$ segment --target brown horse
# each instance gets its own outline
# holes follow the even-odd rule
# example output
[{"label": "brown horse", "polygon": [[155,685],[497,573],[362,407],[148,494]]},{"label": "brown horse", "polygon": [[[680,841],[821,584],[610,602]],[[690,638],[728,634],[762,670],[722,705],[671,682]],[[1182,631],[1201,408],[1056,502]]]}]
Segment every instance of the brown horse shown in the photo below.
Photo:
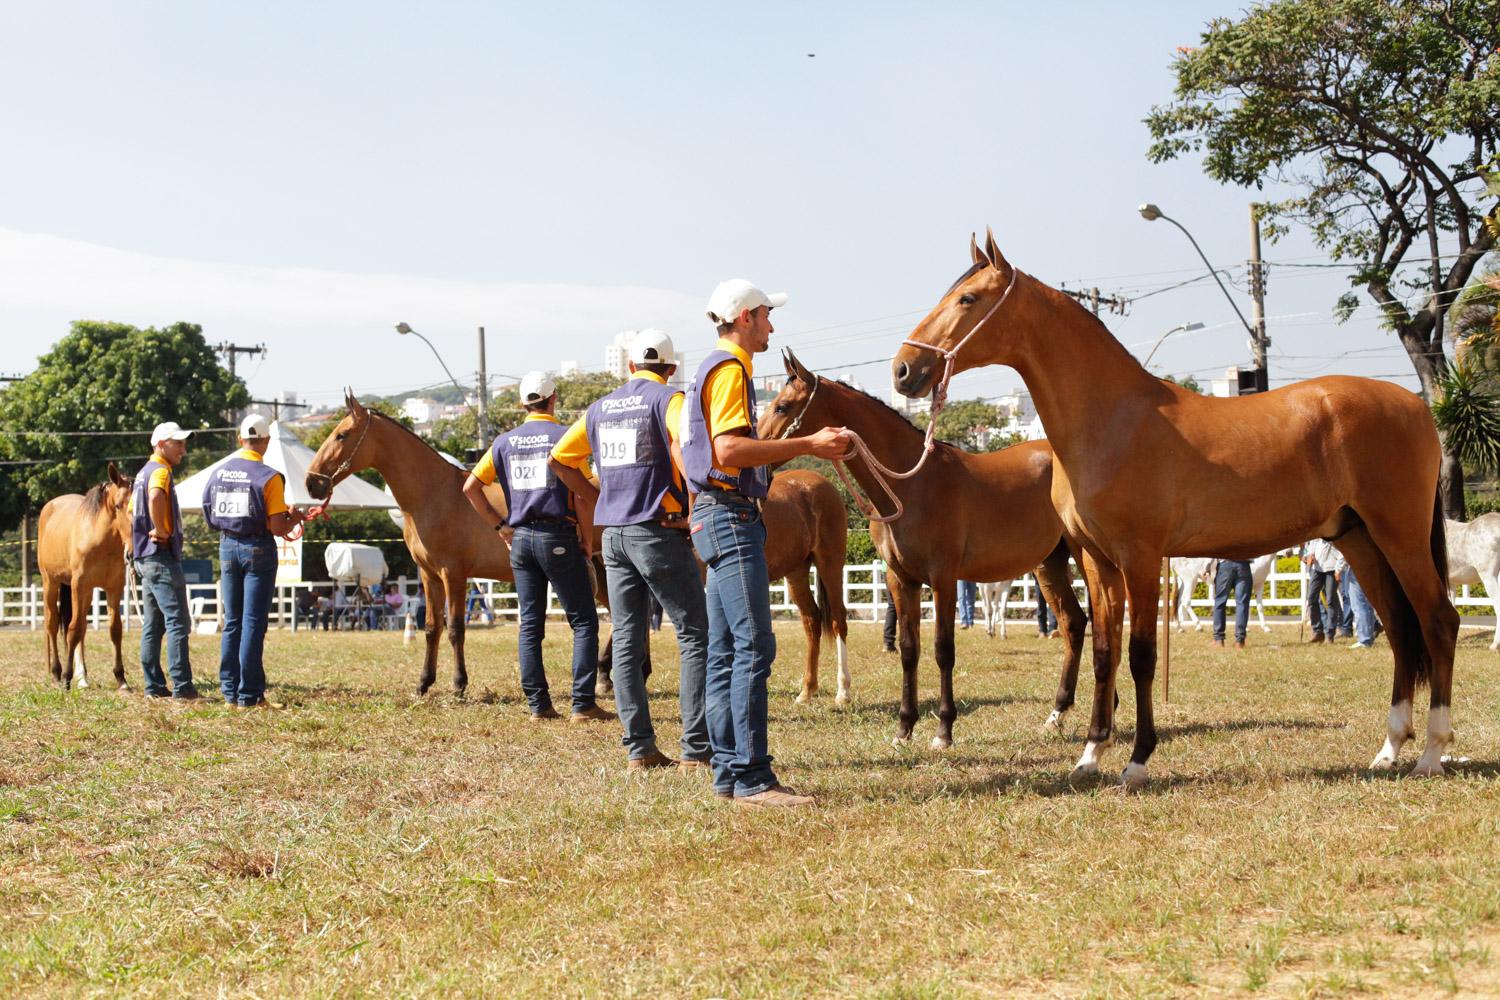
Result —
[{"label": "brown horse", "polygon": [[1137,691],[1136,743],[1122,779],[1127,789],[1142,786],[1157,739],[1152,710],[1160,571],[1164,555],[1250,558],[1319,537],[1337,541],[1386,626],[1395,658],[1387,740],[1371,767],[1392,768],[1402,745],[1412,736],[1412,697],[1419,681],[1431,682],[1427,743],[1413,774],[1442,774],[1441,755],[1452,739],[1449,704],[1458,615],[1447,599],[1444,527],[1437,491],[1440,446],[1430,414],[1418,396],[1390,383],[1351,377],[1325,377],[1245,398],[1207,398],[1150,375],[1087,309],[1006,263],[990,234],[983,252],[971,239],[971,266],[920,323],[892,361],[896,386],[910,397],[939,388],[945,363],[955,371],[999,363],[1015,368],[1028,386],[1056,456],[1052,497],[1069,533],[1081,539],[1094,624],[1096,691],[1089,740],[1075,772],[1097,772],[1100,753],[1114,741],[1114,686],[1126,600],[1131,618],[1129,665]]},{"label": "brown horse", "polygon": [[[465,629],[464,603],[469,578],[513,580],[508,548],[461,494],[466,472],[450,464],[418,436],[395,421],[363,406],[351,393],[345,398],[349,411],[319,448],[306,477],[307,490],[316,498],[328,498],[337,482],[356,472],[372,467],[383,475],[404,514],[403,538],[417,563],[427,597],[426,650],[418,694],[425,694],[435,680],[439,640],[446,624],[455,659],[454,690],[461,695],[468,684],[463,652]],[[848,697],[845,614],[842,599],[842,579],[847,527],[841,499],[825,480],[820,487],[803,477],[786,476],[768,500],[765,516],[768,532],[768,561],[774,578],[785,575],[802,617],[810,648],[801,699],[816,693],[819,638],[825,629],[835,632],[839,652],[841,705]],[[817,565],[820,581],[837,581],[815,601],[808,583],[807,566]],[[600,654],[600,693],[607,692],[612,639],[606,642]],[[498,511],[506,510],[502,492],[495,487],[489,498]],[[607,607],[607,595],[601,585],[596,594]],[[596,527],[594,552],[601,551]],[[603,574],[596,564],[596,577],[602,584]]]},{"label": "brown horse", "polygon": [[[131,536],[129,505],[132,485],[111,461],[108,467],[108,480],[91,488],[86,495],[70,494],[51,499],[41,510],[38,529],[37,558],[43,582],[47,664],[51,674],[66,690],[72,685],[76,660],[79,688],[87,687],[83,642],[95,588],[104,588],[110,615],[109,633],[114,649],[114,676],[120,690],[127,688],[121,649],[122,639],[121,602],[126,581],[125,554],[129,549]],[[65,629],[66,657],[59,655],[58,627]]]},{"label": "brown horse", "polygon": [[[939,728],[931,743],[938,750],[950,747],[956,711],[952,690],[956,581],[1011,579],[1035,568],[1045,597],[1055,608],[1066,638],[1063,670],[1049,726],[1058,726],[1073,702],[1086,622],[1068,577],[1069,546],[1051,500],[1052,456],[1045,442],[1032,442],[985,454],[971,454],[941,443],[917,475],[885,482],[863,457],[850,458],[847,466],[882,517],[898,513],[887,486],[904,511],[891,521],[871,521],[871,537],[885,561],[898,620],[903,673],[898,740],[909,741],[917,717],[916,672],[919,658],[920,594],[923,583],[932,587],[936,605],[935,652],[940,674]],[[842,383],[821,379],[802,365],[789,350],[783,352],[788,382],[762,416],[756,433],[763,438],[808,434],[827,426],[845,426],[861,437],[879,464],[905,470],[916,463],[924,448],[924,433],[885,404]]]},{"label": "brown horse", "polygon": [[[850,673],[847,660],[847,617],[843,597],[843,572],[847,550],[847,513],[837,489],[823,477],[809,470],[794,470],[775,475],[763,507],[763,519],[766,529],[766,555],[770,579],[786,578],[790,595],[798,608],[807,641],[807,650],[803,683],[797,702],[806,703],[817,694],[821,636],[831,632],[836,642],[838,677],[836,704],[845,705],[850,697]],[[809,568],[818,568],[817,598],[810,587]]]}]

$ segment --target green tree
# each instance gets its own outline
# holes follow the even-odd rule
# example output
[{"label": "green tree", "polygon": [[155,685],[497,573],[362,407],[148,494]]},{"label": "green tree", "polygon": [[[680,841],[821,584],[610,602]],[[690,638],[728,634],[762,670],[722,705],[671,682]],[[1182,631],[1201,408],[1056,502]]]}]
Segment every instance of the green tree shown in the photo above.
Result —
[{"label": "green tree", "polygon": [[[1443,4],[1410,0],[1275,0],[1233,18],[1211,20],[1197,48],[1178,50],[1175,101],[1155,108],[1145,120],[1154,138],[1148,155],[1155,163],[1201,152],[1206,173],[1220,182],[1261,187],[1267,180],[1292,184],[1293,196],[1261,206],[1273,240],[1294,225],[1306,227],[1320,247],[1353,266],[1352,285],[1364,287],[1407,352],[1428,402],[1440,400],[1449,366],[1443,350],[1443,317],[1499,234],[1494,201],[1500,192],[1485,183],[1496,168],[1500,123],[1500,10],[1494,0],[1452,0]],[[1441,486],[1444,509],[1451,518],[1463,514],[1462,466],[1446,442]],[[1359,302],[1352,290],[1339,299],[1337,314],[1347,319]]]},{"label": "green tree", "polygon": [[[995,430],[1007,423],[1007,416],[999,407],[977,400],[949,401],[938,416],[937,437],[970,452],[985,452],[998,450],[1020,441],[1019,435],[1001,435]],[[927,414],[917,414],[911,422],[920,429],[925,429],[929,419]]]},{"label": "green tree", "polygon": [[[231,413],[249,401],[244,384],[219,365],[197,324],[179,323],[163,328],[139,328],[119,323],[80,321],[40,360],[37,368],[0,396],[0,461],[25,464],[6,465],[4,522],[10,526],[24,510],[35,511],[54,495],[80,491],[103,478],[109,460],[114,459],[128,476],[150,455],[149,431],[162,420],[174,420],[186,428],[227,427]],[[205,463],[233,445],[232,431],[195,437],[190,459]]]},{"label": "green tree", "polygon": [[1164,381],[1170,382],[1188,390],[1202,395],[1203,391],[1201,384],[1193,377],[1189,376],[1179,379],[1171,375],[1163,376]]}]

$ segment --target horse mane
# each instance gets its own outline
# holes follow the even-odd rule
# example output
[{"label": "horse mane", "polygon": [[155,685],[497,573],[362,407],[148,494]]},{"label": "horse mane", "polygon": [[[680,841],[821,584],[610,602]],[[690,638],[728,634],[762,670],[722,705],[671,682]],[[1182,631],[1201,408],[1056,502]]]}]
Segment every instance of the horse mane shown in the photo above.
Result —
[{"label": "horse mane", "polygon": [[430,451],[434,457],[444,466],[451,469],[455,472],[464,473],[463,469],[453,465],[441,456],[436,448],[398,420],[384,413],[367,407],[366,412],[372,417],[378,417],[393,427],[409,436]]},{"label": "horse mane", "polygon": [[96,514],[103,509],[108,483],[101,482],[91,487],[85,494],[83,500],[83,506],[84,512],[91,515]]},{"label": "horse mane", "polygon": [[[824,381],[836,384],[854,394],[870,401],[901,420],[914,434],[925,435],[925,430],[916,426],[907,415],[896,409],[884,400],[866,391],[841,380],[821,379]],[[937,439],[936,443],[963,451],[956,443],[941,439]]]}]

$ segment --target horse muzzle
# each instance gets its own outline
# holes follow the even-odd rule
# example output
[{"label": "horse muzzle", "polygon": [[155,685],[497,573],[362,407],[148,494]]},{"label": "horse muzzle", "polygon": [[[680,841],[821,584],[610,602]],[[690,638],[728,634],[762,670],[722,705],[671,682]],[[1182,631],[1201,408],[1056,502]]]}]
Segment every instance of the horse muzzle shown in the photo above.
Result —
[{"label": "horse muzzle", "polygon": [[892,365],[893,384],[897,391],[910,398],[918,398],[928,395],[932,390],[935,377],[942,359],[930,352],[904,345],[893,360]]},{"label": "horse muzzle", "polygon": [[305,478],[305,486],[312,497],[319,500],[327,499],[331,492],[333,483],[330,477],[321,474],[309,472]]}]

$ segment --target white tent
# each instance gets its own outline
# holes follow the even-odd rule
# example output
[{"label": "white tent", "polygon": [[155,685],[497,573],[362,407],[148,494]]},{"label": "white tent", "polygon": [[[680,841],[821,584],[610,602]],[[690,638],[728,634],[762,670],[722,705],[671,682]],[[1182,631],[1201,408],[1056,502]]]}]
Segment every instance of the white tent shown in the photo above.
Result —
[{"label": "white tent", "polygon": [[[323,504],[329,511],[364,509],[396,509],[397,505],[393,497],[374,486],[354,476],[347,477],[335,487],[330,501],[321,501],[311,496],[306,489],[305,476],[316,454],[278,421],[269,424],[270,442],[264,456],[265,463],[285,476],[285,500],[290,505],[304,508]],[[176,487],[177,500],[184,513],[202,513],[202,498],[210,477],[226,458],[182,481]]]}]

